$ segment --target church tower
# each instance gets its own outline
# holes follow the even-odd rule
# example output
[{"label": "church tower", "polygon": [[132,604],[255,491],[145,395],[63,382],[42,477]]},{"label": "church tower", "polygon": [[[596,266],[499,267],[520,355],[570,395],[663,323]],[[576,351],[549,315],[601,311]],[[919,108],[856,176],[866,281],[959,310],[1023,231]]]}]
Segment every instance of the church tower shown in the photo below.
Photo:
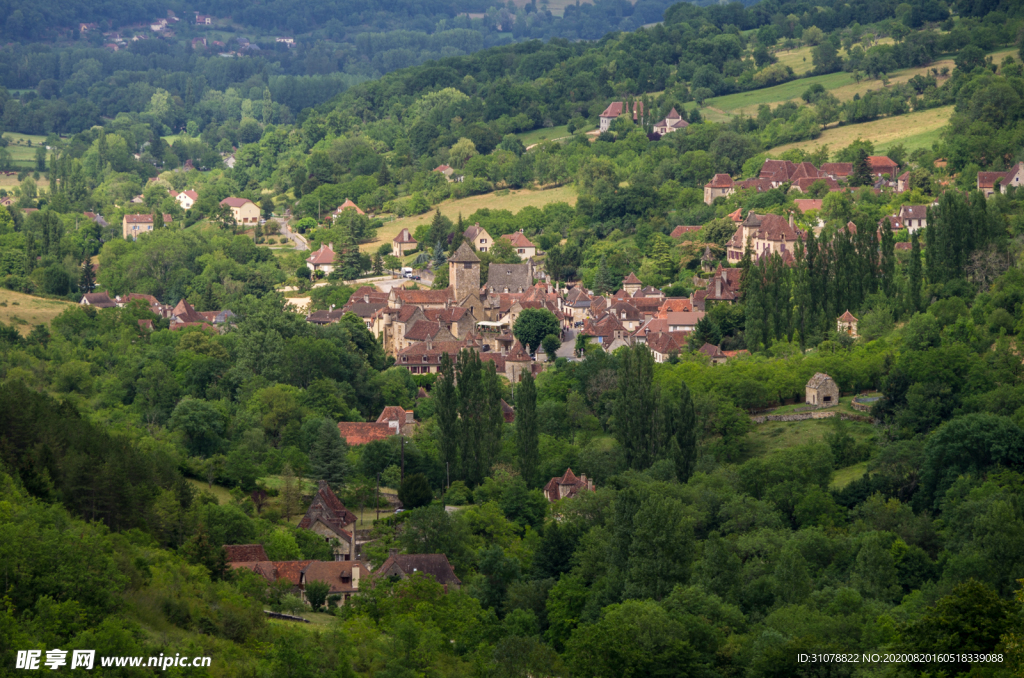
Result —
[{"label": "church tower", "polygon": [[448,260],[449,270],[449,287],[453,293],[454,302],[458,303],[471,294],[478,294],[481,286],[480,279],[480,260],[470,247],[465,241]]}]

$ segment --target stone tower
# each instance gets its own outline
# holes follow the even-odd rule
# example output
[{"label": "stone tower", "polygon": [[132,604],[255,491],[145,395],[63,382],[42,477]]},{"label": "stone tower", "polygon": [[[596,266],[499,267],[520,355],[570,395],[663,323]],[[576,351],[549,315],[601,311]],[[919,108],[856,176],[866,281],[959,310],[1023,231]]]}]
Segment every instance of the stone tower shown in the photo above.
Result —
[{"label": "stone tower", "polygon": [[448,260],[449,270],[449,287],[453,293],[454,301],[458,303],[470,294],[478,294],[481,286],[480,279],[480,260],[469,245],[464,242]]}]

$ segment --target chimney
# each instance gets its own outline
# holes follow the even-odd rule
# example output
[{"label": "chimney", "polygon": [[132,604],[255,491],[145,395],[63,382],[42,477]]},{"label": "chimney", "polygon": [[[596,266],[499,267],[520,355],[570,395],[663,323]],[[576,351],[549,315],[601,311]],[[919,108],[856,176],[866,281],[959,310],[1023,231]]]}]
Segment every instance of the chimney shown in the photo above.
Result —
[{"label": "chimney", "polygon": [[399,552],[399,549],[395,548],[392,548],[388,549],[388,558],[392,558],[397,556]]},{"label": "chimney", "polygon": [[722,280],[720,276],[715,276],[715,283],[716,297],[720,298],[722,293]]},{"label": "chimney", "polygon": [[368,294],[364,294],[364,303],[369,303],[369,299]]},{"label": "chimney", "polygon": [[351,574],[351,578],[352,588],[358,591],[361,571],[360,573],[361,568],[359,564],[353,561],[352,564]]},{"label": "chimney", "polygon": [[333,243],[328,243],[328,247],[332,252],[333,250]]},{"label": "chimney", "polygon": [[792,211],[790,211],[789,216],[789,225],[791,229],[794,227],[794,216]]}]

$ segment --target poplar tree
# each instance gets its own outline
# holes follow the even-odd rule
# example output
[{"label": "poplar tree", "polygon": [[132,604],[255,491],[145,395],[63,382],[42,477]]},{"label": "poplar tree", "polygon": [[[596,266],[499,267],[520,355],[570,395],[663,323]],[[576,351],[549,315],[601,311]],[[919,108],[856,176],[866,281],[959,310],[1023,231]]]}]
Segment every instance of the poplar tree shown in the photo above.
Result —
[{"label": "poplar tree", "polygon": [[674,405],[674,411],[671,420],[671,437],[669,454],[675,465],[677,478],[680,482],[684,483],[691,477],[696,461],[697,429],[697,422],[695,409],[691,393],[685,382],[680,382],[679,397]]},{"label": "poplar tree", "polygon": [[595,275],[593,285],[593,289],[595,293],[604,294],[609,292],[616,286],[607,267],[605,258],[603,255],[599,262],[598,268]]},{"label": "poplar tree", "polygon": [[79,289],[84,293],[91,293],[95,284],[93,267],[91,263],[91,258],[87,256],[84,260],[81,266],[81,274],[79,284]]},{"label": "poplar tree", "polygon": [[532,486],[536,480],[536,475],[538,459],[538,436],[536,406],[536,391],[534,379],[529,373],[524,373],[522,380],[515,390],[515,416],[516,441],[518,452],[520,473],[527,485]]},{"label": "poplar tree", "polygon": [[851,176],[849,178],[849,184],[852,186],[864,186],[873,184],[873,178],[867,158],[868,154],[866,150],[862,148],[858,150],[856,159],[853,165]]},{"label": "poplar tree", "polygon": [[457,456],[459,447],[458,428],[458,404],[455,383],[454,366],[449,355],[445,352],[441,355],[439,377],[433,387],[431,395],[435,405],[436,421],[438,437],[438,445],[442,462],[457,470],[458,464]]},{"label": "poplar tree", "polygon": [[920,305],[922,281],[921,250],[918,234],[916,231],[911,234],[911,255],[908,267],[908,281],[906,307],[909,316],[919,310]]},{"label": "poplar tree", "polygon": [[887,298],[892,299],[895,291],[895,245],[891,227],[889,225],[888,220],[886,220],[881,229],[881,258],[880,271],[882,279],[882,290]]},{"label": "poplar tree", "polygon": [[663,423],[660,411],[659,393],[653,380],[654,356],[645,344],[638,344],[624,351],[618,373],[618,391],[614,407],[615,435],[626,454],[626,461],[629,468],[640,470],[648,468],[660,454],[663,431]]}]

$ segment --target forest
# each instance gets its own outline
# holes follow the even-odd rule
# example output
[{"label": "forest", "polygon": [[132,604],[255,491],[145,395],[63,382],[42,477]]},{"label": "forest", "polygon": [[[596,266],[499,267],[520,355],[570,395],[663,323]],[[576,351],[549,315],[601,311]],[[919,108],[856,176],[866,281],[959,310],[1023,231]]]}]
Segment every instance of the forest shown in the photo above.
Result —
[{"label": "forest", "polygon": [[[206,655],[213,665],[181,674],[223,676],[535,676],[1014,676],[1024,671],[1024,372],[1017,336],[1024,331],[1024,190],[1012,186],[986,199],[975,187],[978,170],[1001,171],[1021,160],[1024,72],[1020,51],[996,64],[985,54],[1018,45],[1024,15],[1011,3],[767,3],[669,7],[660,26],[575,43],[555,35],[431,61],[357,83],[335,60],[319,71],[275,70],[264,57],[217,61],[176,50],[8,46],[0,54],[27,69],[16,76],[44,91],[3,98],[5,129],[49,135],[0,211],[0,307],[0,472],[0,676],[14,675],[17,650],[95,649],[99,655]],[[745,253],[739,303],[712,303],[684,349],[659,364],[643,344],[607,353],[590,343],[574,359],[558,358],[514,387],[470,350],[443,361],[439,374],[414,374],[396,363],[356,315],[322,327],[285,308],[284,286],[309,293],[312,309],[340,308],[392,249],[373,241],[394,216],[434,213],[416,232],[418,267],[446,260],[477,222],[494,237],[522,230],[540,248],[551,280],[611,294],[629,273],[675,297],[691,294],[706,249],[724,267],[734,212],[791,215],[803,233],[790,261]],[[370,524],[363,559],[378,568],[391,554],[445,554],[463,585],[447,591],[428,575],[366,585],[346,605],[313,610],[287,586],[226,565],[223,545],[261,544],[271,561],[331,560],[331,545],[296,524],[320,479],[359,517],[377,518],[377,479],[409,501]],[[720,124],[694,114],[696,99],[764,87],[776,46],[789,39],[813,48],[814,72],[866,72],[878,90],[847,102],[811,86],[795,100]],[[716,173],[756,177],[765,159],[857,163],[885,153],[908,172],[909,190],[747,189],[705,205],[701,188]],[[952,105],[951,119],[932,148],[877,147],[869,138],[841,147],[771,154],[779,143],[817,138],[824,127]],[[75,301],[94,289],[235,313],[228,330],[174,329],[141,301],[103,310],[74,303],[47,324],[22,320],[28,299]],[[229,196],[249,198],[268,217],[286,210],[312,244],[339,243],[339,270],[312,289],[304,252],[278,247],[272,226],[242,227],[219,202]],[[847,417],[793,422],[756,421],[752,414],[791,411],[818,372],[835,379]],[[495,205],[449,219],[439,208],[447,200],[570,186],[577,200],[511,211]],[[387,405],[412,411],[418,426],[412,435],[349,445],[337,423],[374,421]],[[939,661],[801,663],[800,654],[948,654]],[[599,136],[582,133],[615,98],[642,102],[649,115],[618,119]],[[903,66],[927,64],[952,54],[954,70],[885,87],[880,77]],[[110,19],[122,6],[66,4],[39,14],[63,22]],[[928,205],[928,227],[913,234],[877,227],[903,205]],[[551,504],[541,488],[570,468],[596,487]],[[123,215],[169,213],[170,225],[131,241],[121,237]],[[688,128],[655,139],[649,126],[673,107],[687,115]],[[564,139],[527,146],[518,135],[548,125],[571,125]],[[705,341],[740,354],[717,366],[696,351]],[[836,329],[844,310],[860,318],[857,338]],[[846,411],[850,395],[877,397],[868,412]],[[701,226],[690,241],[669,237],[679,223]],[[171,189],[199,194],[189,211],[169,196]],[[267,618],[264,610],[306,616],[310,625]],[[203,11],[263,14],[224,2]],[[802,212],[793,199],[820,197],[820,208]],[[77,113],[59,128],[52,116],[62,105]],[[461,183],[431,170],[442,163],[459,170]],[[367,213],[330,213],[349,198]],[[517,257],[501,250],[481,255],[484,264]],[[302,47],[280,54],[298,70]],[[516,408],[507,423],[500,402]]]}]

